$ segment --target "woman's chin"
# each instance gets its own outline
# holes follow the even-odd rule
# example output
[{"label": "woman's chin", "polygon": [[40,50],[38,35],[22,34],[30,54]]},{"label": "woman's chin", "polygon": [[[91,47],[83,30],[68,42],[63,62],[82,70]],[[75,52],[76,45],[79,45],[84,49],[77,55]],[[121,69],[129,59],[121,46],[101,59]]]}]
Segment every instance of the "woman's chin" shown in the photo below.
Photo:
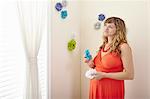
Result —
[{"label": "woman's chin", "polygon": [[104,37],[108,37],[109,35],[106,33],[104,33]]}]

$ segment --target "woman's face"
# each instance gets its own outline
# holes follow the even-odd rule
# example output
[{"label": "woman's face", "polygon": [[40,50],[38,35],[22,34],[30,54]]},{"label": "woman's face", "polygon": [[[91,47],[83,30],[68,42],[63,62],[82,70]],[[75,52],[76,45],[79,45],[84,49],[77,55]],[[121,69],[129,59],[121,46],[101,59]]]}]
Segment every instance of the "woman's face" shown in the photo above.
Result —
[{"label": "woman's face", "polygon": [[111,37],[115,35],[116,33],[116,27],[114,23],[107,23],[104,25],[104,29],[103,33],[104,31],[104,36],[107,37],[111,36]]}]

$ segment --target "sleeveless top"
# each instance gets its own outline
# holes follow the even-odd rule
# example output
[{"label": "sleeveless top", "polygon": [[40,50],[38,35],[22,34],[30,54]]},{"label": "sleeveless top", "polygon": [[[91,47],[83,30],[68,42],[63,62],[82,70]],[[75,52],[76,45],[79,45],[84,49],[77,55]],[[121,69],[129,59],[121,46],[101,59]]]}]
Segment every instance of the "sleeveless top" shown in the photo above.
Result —
[{"label": "sleeveless top", "polygon": [[[89,99],[124,99],[124,80],[119,80],[107,78],[103,78],[99,80],[94,79],[90,80],[90,86]],[[114,52],[109,53],[105,54],[102,58],[101,54],[102,50],[100,50],[96,56],[93,61],[95,66],[96,71],[107,72],[105,73],[121,72],[123,71],[123,64],[120,56]]]}]

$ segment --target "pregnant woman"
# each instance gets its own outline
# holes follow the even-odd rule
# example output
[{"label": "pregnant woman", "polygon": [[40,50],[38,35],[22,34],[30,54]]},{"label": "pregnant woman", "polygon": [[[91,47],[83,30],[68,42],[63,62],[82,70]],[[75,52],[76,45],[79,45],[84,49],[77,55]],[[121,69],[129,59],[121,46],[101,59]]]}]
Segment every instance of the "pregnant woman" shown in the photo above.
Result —
[{"label": "pregnant woman", "polygon": [[103,41],[102,45],[101,45],[98,53],[94,59],[88,60],[85,58],[84,57],[84,62],[88,64],[90,68],[92,68],[96,69],[97,73],[94,75],[93,79],[90,80],[90,86],[89,99],[124,99],[125,92],[124,85],[124,80],[132,80],[134,77],[134,69],[132,55],[131,47],[129,45],[126,38],[126,27],[124,22],[121,18],[115,17],[110,17],[105,20],[104,24]]}]

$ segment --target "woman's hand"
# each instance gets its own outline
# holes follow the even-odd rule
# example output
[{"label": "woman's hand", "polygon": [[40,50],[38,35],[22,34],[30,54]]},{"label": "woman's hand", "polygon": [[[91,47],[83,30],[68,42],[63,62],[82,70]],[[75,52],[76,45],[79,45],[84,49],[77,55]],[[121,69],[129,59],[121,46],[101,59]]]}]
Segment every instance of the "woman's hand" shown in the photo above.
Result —
[{"label": "woman's hand", "polygon": [[87,63],[90,68],[93,68],[94,67],[94,63],[92,59],[87,62],[89,63]]},{"label": "woman's hand", "polygon": [[84,57],[83,58],[83,62],[85,63],[87,63],[91,60],[88,60]]},{"label": "woman's hand", "polygon": [[83,61],[85,64],[86,62],[91,69],[92,67],[93,69],[94,65],[93,59],[87,60],[84,56]]},{"label": "woman's hand", "polygon": [[103,72],[97,72],[94,77],[93,79],[100,80],[105,77],[105,73]]}]

